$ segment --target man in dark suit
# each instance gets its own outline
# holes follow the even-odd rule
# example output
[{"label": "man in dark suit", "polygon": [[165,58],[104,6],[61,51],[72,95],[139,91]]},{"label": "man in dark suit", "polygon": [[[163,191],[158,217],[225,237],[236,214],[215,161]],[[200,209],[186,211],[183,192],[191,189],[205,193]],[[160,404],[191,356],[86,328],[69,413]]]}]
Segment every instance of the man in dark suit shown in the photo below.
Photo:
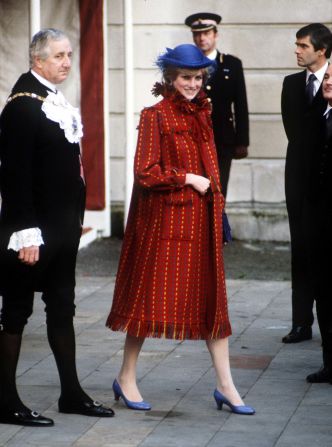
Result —
[{"label": "man in dark suit", "polygon": [[305,192],[311,169],[311,163],[309,155],[316,141],[319,130],[319,121],[326,106],[326,101],[322,95],[321,83],[328,65],[327,59],[330,55],[328,40],[331,34],[327,27],[319,23],[314,23],[301,28],[296,35],[296,53],[298,65],[306,70],[285,77],[283,84],[281,104],[283,122],[288,141],[285,172],[285,185],[286,201],[289,220],[291,243],[292,293],[292,330],[281,340],[285,343],[296,343],[312,338],[313,306],[315,295],[308,263],[308,244],[304,232],[303,206]]},{"label": "man in dark suit", "polygon": [[0,219],[0,258],[1,266],[0,291],[3,299],[0,321],[0,423],[35,426],[52,426],[54,421],[28,409],[20,399],[16,386],[16,371],[20,350],[23,330],[33,309],[34,291],[41,291],[45,305],[48,341],[55,357],[61,384],[61,394],[58,404],[60,412],[97,416],[113,416],[113,411],[92,400],[83,390],[79,383],[76,370],[73,318],[75,311],[75,268],[85,202],[85,186],[82,173],[79,140],[82,135],[82,126],[79,112],[67,102],[61,93],[56,91],[55,85],[64,81],[68,76],[71,66],[72,49],[68,38],[60,30],[46,29],[36,34],[30,45],[30,71],[22,75],[15,84],[0,117],[0,189],[2,200]]},{"label": "man in dark suit", "polygon": [[185,24],[191,28],[194,42],[208,58],[215,60],[216,65],[206,86],[206,92],[212,102],[212,117],[215,140],[217,150],[222,189],[223,194],[226,198],[232,159],[244,158],[248,155],[249,137],[249,125],[247,100],[245,82],[241,60],[231,55],[224,53],[220,53],[217,49],[218,32],[217,27],[221,20],[221,16],[211,13],[198,13],[188,16],[185,20]]},{"label": "man in dark suit", "polygon": [[[308,165],[310,165],[310,176],[308,176],[308,186],[305,193],[304,211],[305,229],[305,234],[308,241],[309,262],[310,270],[313,280],[313,286],[315,295],[317,316],[322,342],[323,364],[322,369],[307,376],[307,381],[311,383],[332,383],[332,309],[331,276],[332,228],[332,108],[332,65],[329,65],[324,76],[322,87],[323,96],[328,102],[327,106],[319,121],[319,125],[315,143],[308,155]],[[329,43],[332,48],[332,35]]]}]

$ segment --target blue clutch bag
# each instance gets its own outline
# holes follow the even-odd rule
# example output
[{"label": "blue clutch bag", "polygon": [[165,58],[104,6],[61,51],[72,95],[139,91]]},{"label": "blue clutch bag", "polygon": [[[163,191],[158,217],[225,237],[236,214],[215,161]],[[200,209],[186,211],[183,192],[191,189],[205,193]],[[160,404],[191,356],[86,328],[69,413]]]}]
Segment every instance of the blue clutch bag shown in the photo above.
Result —
[{"label": "blue clutch bag", "polygon": [[226,212],[223,209],[222,213],[222,217],[223,233],[223,244],[226,244],[232,241],[231,229]]}]

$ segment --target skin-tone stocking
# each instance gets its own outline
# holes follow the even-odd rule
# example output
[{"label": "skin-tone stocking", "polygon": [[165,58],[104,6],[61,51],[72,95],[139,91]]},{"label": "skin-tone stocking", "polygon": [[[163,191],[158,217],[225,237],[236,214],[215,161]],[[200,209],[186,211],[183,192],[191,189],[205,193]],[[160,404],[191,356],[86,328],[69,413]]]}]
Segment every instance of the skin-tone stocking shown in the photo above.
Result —
[{"label": "skin-tone stocking", "polygon": [[[229,401],[234,405],[244,405],[244,404],[233,382],[231,374],[229,359],[228,338],[216,340],[207,340],[206,343],[209,350],[216,373],[217,381],[217,389],[224,394]],[[118,378],[119,383],[126,398],[132,401],[137,402],[142,401],[143,399],[138,389],[136,381],[136,368],[138,357],[144,342],[144,338],[138,338],[127,334],[124,348],[123,363]]]},{"label": "skin-tone stocking", "polygon": [[217,389],[234,405],[244,405],[244,404],[237,390],[234,385],[231,373],[229,357],[228,338],[222,338],[224,339],[212,340],[207,340],[206,343],[208,348],[211,355],[212,361],[215,369],[217,382]]},{"label": "skin-tone stocking", "polygon": [[120,372],[118,377],[118,381],[125,396],[128,400],[135,402],[139,402],[143,400],[143,399],[138,389],[136,381],[136,368],[138,357],[145,339],[132,336],[127,333],[124,349],[123,361]]}]

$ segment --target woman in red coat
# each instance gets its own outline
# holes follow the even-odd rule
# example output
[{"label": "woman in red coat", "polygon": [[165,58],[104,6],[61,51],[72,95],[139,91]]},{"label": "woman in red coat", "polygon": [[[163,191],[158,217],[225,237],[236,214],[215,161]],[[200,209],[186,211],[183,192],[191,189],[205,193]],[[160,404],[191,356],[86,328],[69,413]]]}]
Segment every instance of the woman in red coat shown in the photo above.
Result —
[{"label": "woman in red coat", "polygon": [[142,110],[134,166],[134,186],[116,282],[113,303],[106,325],[115,331],[122,330],[127,332],[122,368],[118,377],[113,384],[115,399],[122,397],[128,408],[148,410],[152,407],[143,400],[136,385],[136,362],[145,337],[163,337],[181,340],[186,339],[205,339],[218,377],[214,394],[219,410],[225,402],[233,412],[241,414],[254,414],[254,410],[244,404],[233,383],[229,363],[228,340],[231,330],[228,314],[223,259],[222,211],[224,206],[219,180],[218,165],[211,123],[211,109],[209,101],[201,88],[207,76],[206,67],[213,64],[195,45],[185,44],[169,50],[158,58],[157,63],[163,74],[163,83],[155,85],[153,92],[156,96],[162,95],[163,99],[155,105]]}]

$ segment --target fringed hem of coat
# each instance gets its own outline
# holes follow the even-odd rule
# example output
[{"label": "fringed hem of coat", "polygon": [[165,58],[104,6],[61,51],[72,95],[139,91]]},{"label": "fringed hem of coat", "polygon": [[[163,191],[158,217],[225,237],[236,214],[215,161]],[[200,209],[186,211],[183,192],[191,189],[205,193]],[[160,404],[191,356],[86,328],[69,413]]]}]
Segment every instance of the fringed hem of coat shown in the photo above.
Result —
[{"label": "fringed hem of coat", "polygon": [[185,323],[142,321],[119,316],[119,315],[110,314],[109,318],[107,319],[106,326],[114,331],[122,331],[127,333],[132,336],[146,338],[144,337],[163,338],[181,340],[206,340],[226,338],[232,334],[230,323],[226,322],[215,324],[213,328],[209,329],[204,325],[197,325],[191,326]]}]

